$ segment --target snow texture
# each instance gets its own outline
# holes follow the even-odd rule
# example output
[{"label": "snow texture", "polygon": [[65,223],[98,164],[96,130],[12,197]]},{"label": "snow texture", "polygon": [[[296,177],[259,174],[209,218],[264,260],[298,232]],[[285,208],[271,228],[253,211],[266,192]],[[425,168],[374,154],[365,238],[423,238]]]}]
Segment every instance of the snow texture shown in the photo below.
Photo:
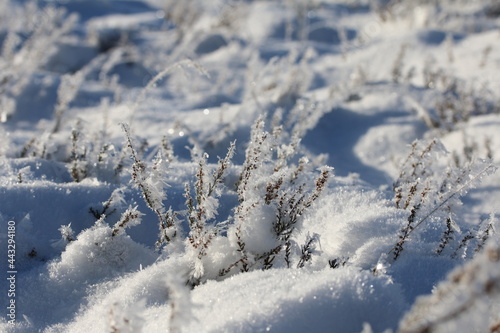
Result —
[{"label": "snow texture", "polygon": [[499,174],[495,173],[500,149],[500,43],[500,7],[491,0],[400,1],[336,0],[279,1],[191,0],[77,1],[5,0],[0,2],[0,304],[0,332],[354,332],[500,332]]}]

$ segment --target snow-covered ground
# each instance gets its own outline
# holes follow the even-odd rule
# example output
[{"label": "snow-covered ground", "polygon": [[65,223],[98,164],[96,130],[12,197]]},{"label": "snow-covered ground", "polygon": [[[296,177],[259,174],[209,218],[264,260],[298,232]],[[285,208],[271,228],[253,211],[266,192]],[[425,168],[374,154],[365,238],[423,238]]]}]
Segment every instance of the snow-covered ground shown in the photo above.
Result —
[{"label": "snow-covered ground", "polygon": [[1,332],[500,332],[500,250],[499,225],[500,175],[495,172],[500,150],[500,5],[494,0],[399,1],[371,0],[309,0],[255,1],[235,0],[23,1],[7,0],[0,2],[0,208]]}]

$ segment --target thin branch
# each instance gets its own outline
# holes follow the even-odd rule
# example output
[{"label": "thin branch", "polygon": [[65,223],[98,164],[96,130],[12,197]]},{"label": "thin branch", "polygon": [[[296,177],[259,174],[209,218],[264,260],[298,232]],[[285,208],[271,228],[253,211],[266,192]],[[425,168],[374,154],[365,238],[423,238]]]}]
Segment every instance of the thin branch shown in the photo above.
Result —
[{"label": "thin branch", "polygon": [[[495,170],[497,168],[491,163],[486,166],[486,167],[456,190],[445,199],[441,203],[436,206],[428,213],[423,217],[411,228],[405,233],[405,239],[408,238],[411,233],[421,224],[455,196],[461,192],[484,174],[488,172],[491,169]],[[399,242],[395,246],[388,251],[388,254],[398,249],[400,242]]]}]

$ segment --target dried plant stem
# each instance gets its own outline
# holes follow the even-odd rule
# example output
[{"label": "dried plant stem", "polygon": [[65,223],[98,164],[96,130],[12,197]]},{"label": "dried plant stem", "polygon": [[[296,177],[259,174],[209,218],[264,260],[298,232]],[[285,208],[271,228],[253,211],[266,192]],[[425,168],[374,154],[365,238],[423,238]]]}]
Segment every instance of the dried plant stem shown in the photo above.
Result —
[{"label": "dried plant stem", "polygon": [[492,170],[494,170],[497,168],[491,163],[490,163],[473,177],[466,182],[456,190],[451,193],[450,195],[437,205],[428,213],[412,226],[404,229],[404,234],[401,239],[388,253],[389,254],[394,251],[395,256],[394,259],[396,260],[403,249],[402,246],[409,237],[412,232],[417,228],[426,220],[447,203],[451,199],[468,187],[475,181],[485,174]]},{"label": "dried plant stem", "polygon": [[[132,178],[136,185],[140,190],[145,201],[148,207],[158,216],[160,229],[160,239],[157,243],[157,246],[164,242],[169,242],[174,239],[177,233],[174,229],[175,214],[170,210],[167,211],[161,199],[153,193],[146,183],[146,164],[140,160],[136,151],[133,146],[129,125],[125,124],[121,124],[126,136],[127,146],[130,150],[133,161],[132,168]],[[157,166],[156,164],[153,168],[154,170]],[[173,230],[170,234],[169,230]]]}]

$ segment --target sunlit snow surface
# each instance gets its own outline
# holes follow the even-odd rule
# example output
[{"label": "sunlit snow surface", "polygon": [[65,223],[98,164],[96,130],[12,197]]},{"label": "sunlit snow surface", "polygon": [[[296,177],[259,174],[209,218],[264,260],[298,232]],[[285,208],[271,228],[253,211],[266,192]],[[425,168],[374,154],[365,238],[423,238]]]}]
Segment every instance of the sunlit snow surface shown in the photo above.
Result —
[{"label": "sunlit snow surface", "polygon": [[[497,211],[500,198],[500,175],[493,172],[500,153],[500,7],[492,1],[447,0],[434,5],[424,1],[228,1],[176,0],[111,1],[4,1],[0,5],[0,204],[1,332],[383,332],[387,330],[406,332],[500,331],[500,260]],[[207,227],[205,250],[193,247],[186,204],[186,183],[193,193],[201,163],[210,176],[236,139],[234,155],[213,197],[206,201]],[[278,203],[264,203],[263,195],[283,177],[282,195],[313,194],[323,164],[334,168],[322,193],[297,218],[289,240],[290,262],[273,229]],[[243,195],[235,188],[248,164],[244,159],[260,136],[250,136],[259,118],[268,136],[259,157],[265,161]],[[176,213],[177,239],[158,249],[159,222],[152,206],[165,215],[169,207]],[[417,207],[416,224],[397,259],[395,254],[413,207]],[[129,127],[132,143],[146,169],[135,169],[124,129]],[[149,206],[133,176],[134,171],[153,192],[155,202]],[[10,268],[6,249],[14,237],[7,227],[15,224],[15,264]],[[133,225],[119,229],[117,225],[126,212],[140,212]],[[13,270],[17,271],[14,298],[5,282]],[[273,168],[276,156],[295,150],[283,166]],[[240,243],[244,241],[250,266],[244,269]],[[303,162],[304,170],[293,182],[286,179]],[[7,308],[13,299],[16,305],[14,325]],[[312,245],[306,262],[301,250],[309,240]],[[398,203],[398,185],[404,199]]]}]

